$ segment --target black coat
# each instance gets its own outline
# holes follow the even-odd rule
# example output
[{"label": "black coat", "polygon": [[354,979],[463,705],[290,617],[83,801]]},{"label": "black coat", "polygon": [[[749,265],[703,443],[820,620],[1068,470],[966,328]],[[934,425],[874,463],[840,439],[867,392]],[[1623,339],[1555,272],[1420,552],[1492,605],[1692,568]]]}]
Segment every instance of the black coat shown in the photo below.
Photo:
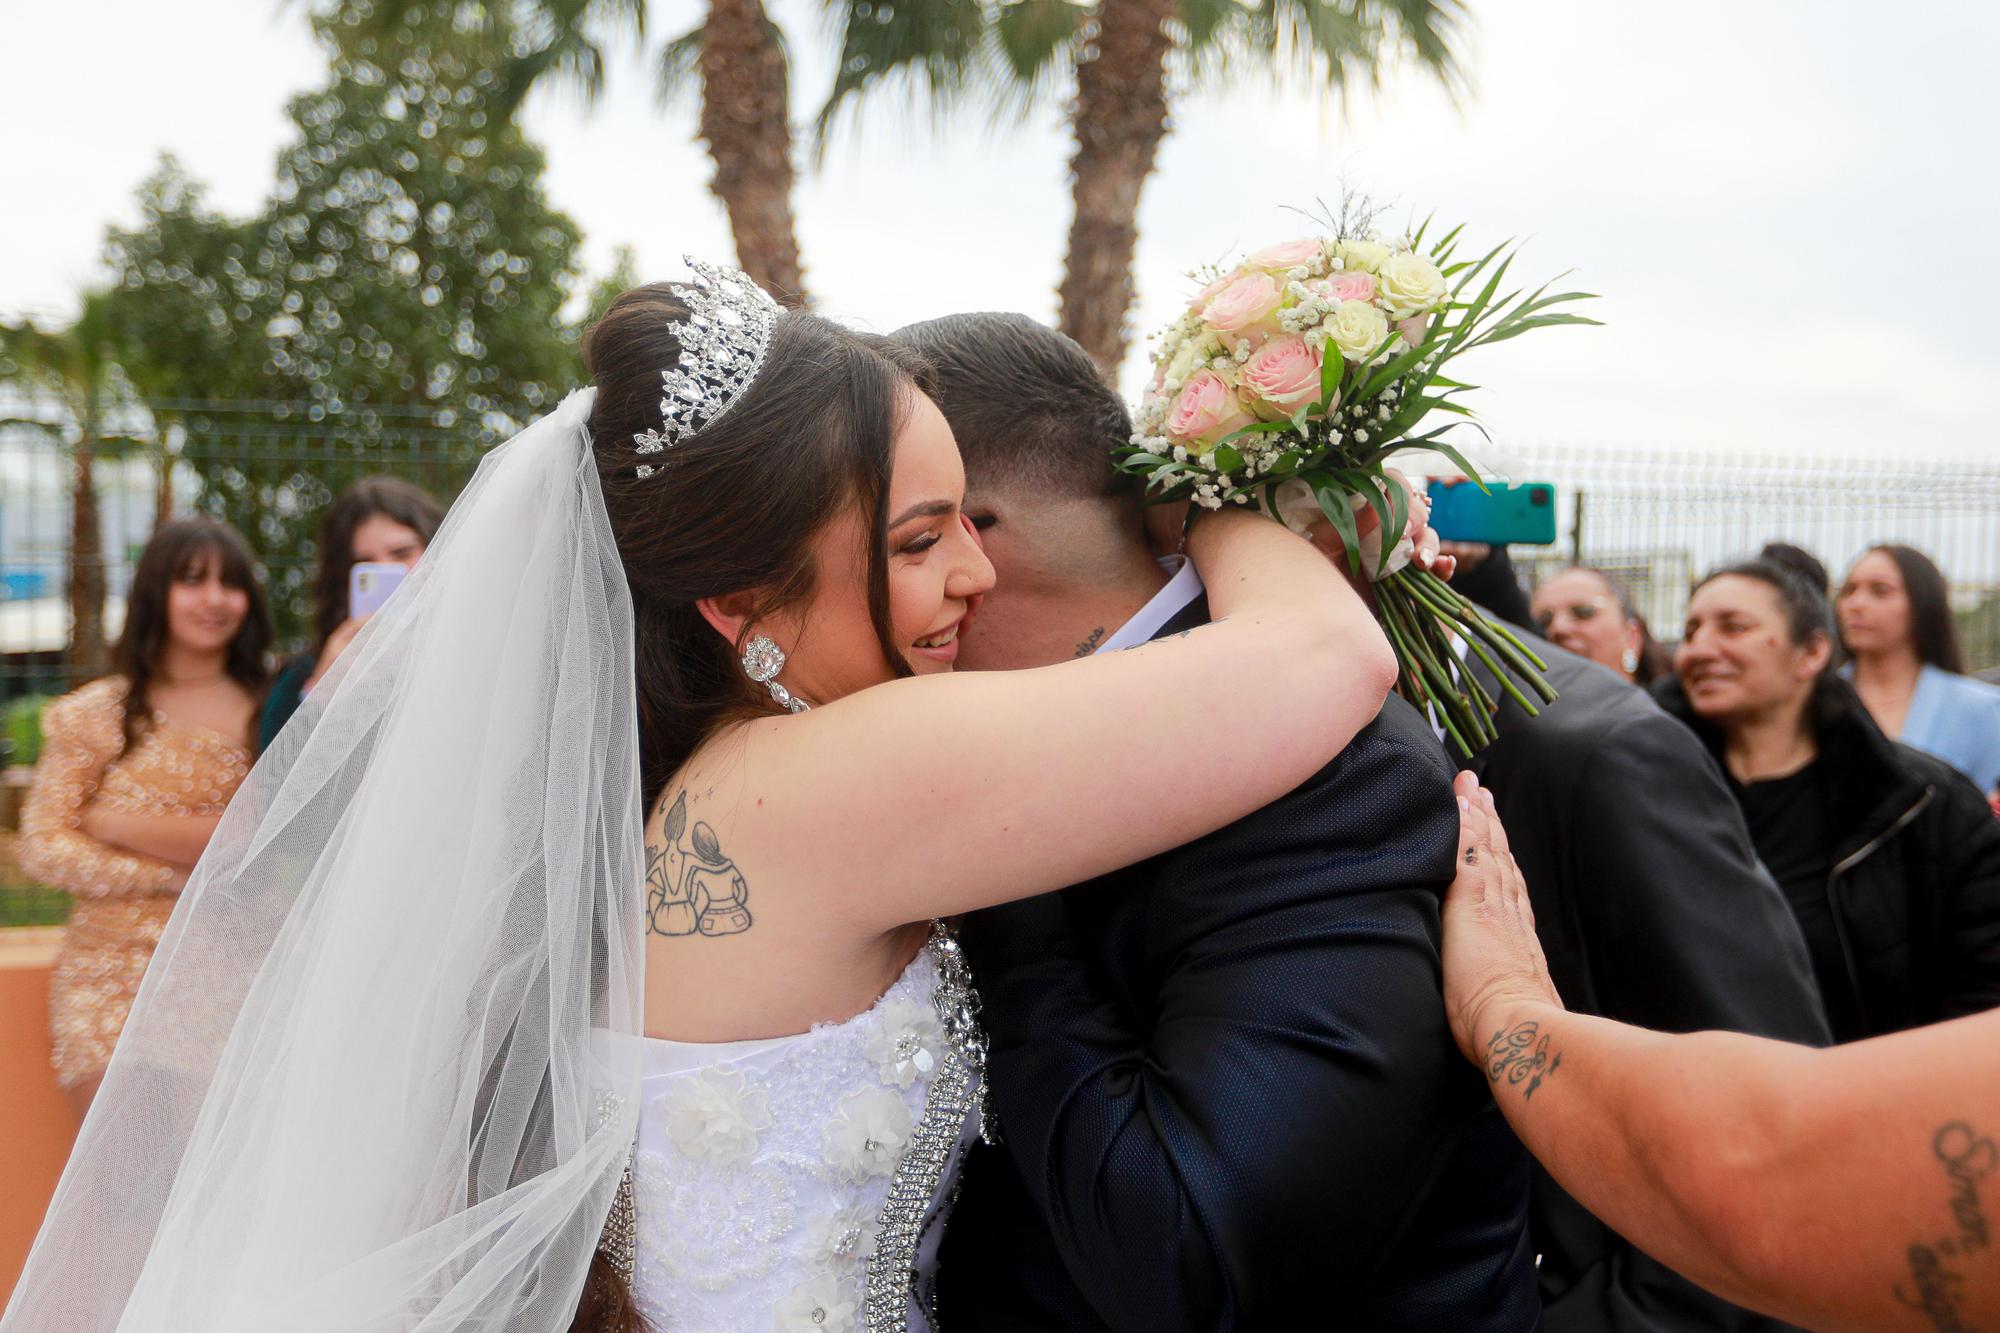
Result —
[{"label": "black coat", "polygon": [[[972,915],[961,932],[992,1038],[991,1078],[1003,1147],[974,1150],[938,1268],[941,1318],[954,1330],[1284,1330],[1337,1327],[1374,1330],[1513,1330],[1539,1327],[1525,1214],[1527,1163],[1474,1068],[1455,1052],[1443,1015],[1438,959],[1438,897],[1453,875],[1458,818],[1442,748],[1411,708],[1396,700],[1314,779],[1259,812],[1188,845],[1080,887]],[[1200,601],[1160,631],[1172,633],[1206,618]],[[1200,800],[1200,793],[1143,792],[1133,800]]]},{"label": "black coat", "polygon": [[[1885,737],[1845,681],[1832,680],[1815,725],[1816,739],[1833,791],[1832,827],[1839,830],[1827,889],[1860,1031],[1839,1034],[1846,1039],[1887,1033],[2000,1007],[2000,822],[1974,784],[1946,762]],[[1724,741],[1718,729],[1693,714],[1677,679],[1654,685],[1662,707],[1684,720],[1718,756]]]},{"label": "black coat", "polygon": [[[1694,735],[1613,672],[1532,638],[1561,697],[1533,720],[1507,701],[1496,719],[1500,738],[1475,758],[1523,870],[1553,981],[1568,1008],[1667,1032],[1723,1029],[1818,1045],[1830,1040],[1803,937],[1781,892],[1760,865],[1721,770]],[[1655,1333],[1659,1330],[1765,1330],[1785,1327],[1713,1297],[1649,1258],[1599,1222],[1537,1167],[1530,1213],[1550,1333]]]}]

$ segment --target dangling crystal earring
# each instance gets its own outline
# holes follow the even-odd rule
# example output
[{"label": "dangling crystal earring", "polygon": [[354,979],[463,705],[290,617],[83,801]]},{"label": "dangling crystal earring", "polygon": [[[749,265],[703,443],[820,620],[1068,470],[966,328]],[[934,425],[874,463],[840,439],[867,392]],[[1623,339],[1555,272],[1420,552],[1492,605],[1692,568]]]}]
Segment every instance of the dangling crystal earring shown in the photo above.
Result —
[{"label": "dangling crystal earring", "polygon": [[741,662],[746,675],[753,681],[766,686],[775,702],[792,713],[801,713],[811,708],[807,702],[791,694],[776,678],[786,665],[787,656],[776,642],[763,634],[752,638],[744,647]]},{"label": "dangling crystal earring", "polygon": [[1622,665],[1626,675],[1635,675],[1639,665],[1639,657],[1636,650],[1628,647],[1625,651],[1622,658]]}]

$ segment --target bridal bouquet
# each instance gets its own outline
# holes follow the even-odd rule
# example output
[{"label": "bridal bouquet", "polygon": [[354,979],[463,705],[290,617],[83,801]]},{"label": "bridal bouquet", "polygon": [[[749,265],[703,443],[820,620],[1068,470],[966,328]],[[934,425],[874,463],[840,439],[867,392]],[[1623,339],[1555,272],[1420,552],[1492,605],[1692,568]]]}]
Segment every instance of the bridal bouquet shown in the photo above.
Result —
[{"label": "bridal bouquet", "polygon": [[[1478,474],[1446,436],[1454,426],[1477,423],[1456,397],[1475,387],[1445,376],[1446,365],[1464,352],[1542,327],[1598,322],[1557,308],[1588,293],[1501,292],[1513,255],[1504,244],[1478,258],[1457,258],[1460,227],[1426,243],[1427,224],[1410,238],[1385,238],[1372,231],[1373,213],[1349,206],[1325,238],[1301,238],[1260,249],[1229,270],[1197,274],[1206,283],[1180,318],[1158,338],[1154,374],[1129,445],[1118,450],[1120,467],[1145,477],[1149,498],[1214,508],[1253,504],[1301,532],[1323,517],[1340,535],[1355,569],[1375,579],[1375,605],[1401,665],[1399,692],[1436,718],[1466,757],[1494,738],[1495,701],[1452,646],[1453,633],[1527,713],[1555,698],[1542,661],[1504,626],[1489,621],[1434,574],[1408,566],[1408,495],[1384,476],[1387,459],[1407,449],[1442,453],[1479,485]],[[1380,520],[1374,540],[1363,543],[1355,517],[1371,508]],[[1432,427],[1436,413],[1453,419]]]}]

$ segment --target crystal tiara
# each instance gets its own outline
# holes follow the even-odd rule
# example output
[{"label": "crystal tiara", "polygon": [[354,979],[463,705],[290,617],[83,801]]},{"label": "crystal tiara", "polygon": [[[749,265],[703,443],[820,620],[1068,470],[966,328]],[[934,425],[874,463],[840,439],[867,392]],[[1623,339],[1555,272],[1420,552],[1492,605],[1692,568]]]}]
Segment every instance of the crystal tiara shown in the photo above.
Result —
[{"label": "crystal tiara", "polygon": [[[670,284],[671,290],[688,305],[688,316],[670,323],[681,349],[677,367],[662,371],[661,426],[632,436],[637,453],[648,456],[660,454],[712,424],[732,407],[757,376],[766,356],[779,306],[748,275],[732,267],[708,264],[683,256],[695,276],[692,282]],[[635,467],[636,475],[644,479],[659,469],[648,462]]]}]

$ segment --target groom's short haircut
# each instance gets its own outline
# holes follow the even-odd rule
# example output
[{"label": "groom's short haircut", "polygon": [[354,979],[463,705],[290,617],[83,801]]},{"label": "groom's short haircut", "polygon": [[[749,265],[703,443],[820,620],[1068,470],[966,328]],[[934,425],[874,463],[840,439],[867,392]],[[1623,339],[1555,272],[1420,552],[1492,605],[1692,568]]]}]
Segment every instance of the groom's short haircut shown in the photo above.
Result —
[{"label": "groom's short haircut", "polygon": [[1012,313],[967,313],[907,325],[891,336],[923,354],[936,368],[936,399],[956,438],[970,478],[979,487],[1010,488],[1032,487],[1037,493],[1066,498],[1137,497],[1132,477],[1113,468],[1111,448],[1129,439],[1132,429],[1125,406],[1085,351],[1070,338],[1026,316]]}]

